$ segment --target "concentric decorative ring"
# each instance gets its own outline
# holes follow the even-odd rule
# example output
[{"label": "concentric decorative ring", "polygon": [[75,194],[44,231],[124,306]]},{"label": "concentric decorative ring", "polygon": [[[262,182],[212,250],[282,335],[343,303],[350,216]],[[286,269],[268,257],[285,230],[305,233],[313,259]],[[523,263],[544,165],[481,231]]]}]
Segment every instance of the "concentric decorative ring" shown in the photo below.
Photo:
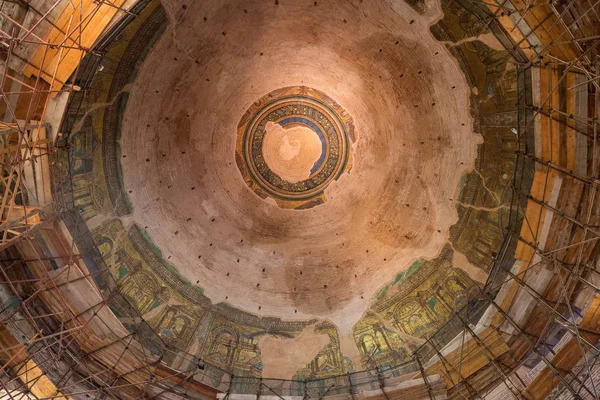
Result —
[{"label": "concentric decorative ring", "polygon": [[[331,98],[318,90],[302,86],[278,89],[264,96],[252,105],[243,116],[239,124],[236,146],[236,162],[247,185],[262,198],[272,197],[281,208],[307,209],[323,203],[326,199],[324,190],[331,182],[338,179],[344,171],[349,171],[352,165],[352,145],[356,139],[353,120],[345,110]],[[298,176],[298,170],[307,163],[311,164],[302,179],[291,179],[292,175]],[[276,143],[276,150],[267,149],[267,138]],[[294,174],[286,175],[284,169],[297,167]],[[280,157],[280,168],[273,168]]]}]

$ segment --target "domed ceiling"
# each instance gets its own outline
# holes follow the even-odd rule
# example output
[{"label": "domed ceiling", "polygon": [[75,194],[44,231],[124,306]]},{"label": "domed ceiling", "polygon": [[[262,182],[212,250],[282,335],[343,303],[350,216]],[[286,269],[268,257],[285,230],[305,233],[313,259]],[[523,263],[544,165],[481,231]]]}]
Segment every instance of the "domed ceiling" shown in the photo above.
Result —
[{"label": "domed ceiling", "polygon": [[[206,0],[188,5],[147,2],[133,19],[103,44],[104,58],[84,60],[80,81],[91,89],[72,96],[64,125],[69,127],[72,163],[64,171],[65,185],[55,187],[55,195],[65,201],[72,192],[79,217],[67,222],[81,248],[95,251],[91,264],[114,275],[123,297],[135,307],[154,332],[175,348],[235,374],[276,378],[318,378],[366,368],[401,363],[485,282],[493,255],[499,249],[507,216],[508,184],[513,177],[517,95],[527,79],[517,80],[510,43],[499,33],[475,21],[473,14],[484,12],[466,4],[392,0],[362,1],[221,1]],[[175,366],[184,361],[174,358],[166,361]]]}]

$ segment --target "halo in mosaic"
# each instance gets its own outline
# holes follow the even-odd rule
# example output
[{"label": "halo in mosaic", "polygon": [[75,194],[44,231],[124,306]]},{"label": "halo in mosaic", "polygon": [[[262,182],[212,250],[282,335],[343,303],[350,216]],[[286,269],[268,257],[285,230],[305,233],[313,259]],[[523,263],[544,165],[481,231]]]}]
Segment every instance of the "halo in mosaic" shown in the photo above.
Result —
[{"label": "halo in mosaic", "polygon": [[[282,208],[307,209],[323,203],[327,200],[324,191],[331,182],[337,180],[344,172],[348,172],[352,166],[352,145],[356,139],[356,132],[352,118],[337,102],[322,92],[305,86],[295,86],[275,90],[262,97],[247,110],[238,126],[236,146],[236,162],[244,180],[250,189],[263,199],[270,197]],[[299,126],[308,128],[316,134],[320,142],[321,152],[319,157],[312,167],[308,178],[294,182],[290,182],[272,171],[265,160],[263,145],[269,122],[277,124],[284,129]]]}]

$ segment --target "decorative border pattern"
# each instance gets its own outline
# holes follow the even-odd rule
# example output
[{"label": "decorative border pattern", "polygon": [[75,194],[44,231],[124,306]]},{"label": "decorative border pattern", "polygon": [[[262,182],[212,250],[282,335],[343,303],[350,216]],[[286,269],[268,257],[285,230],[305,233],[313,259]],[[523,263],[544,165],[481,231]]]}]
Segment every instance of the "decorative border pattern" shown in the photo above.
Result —
[{"label": "decorative border pattern", "polygon": [[[337,180],[343,172],[351,170],[352,164],[352,143],[357,139],[353,120],[343,108],[327,95],[315,89],[303,86],[296,86],[276,90],[264,96],[256,102],[246,111],[239,124],[236,145],[236,162],[247,186],[262,198],[272,197],[281,208],[305,209],[313,207],[326,201],[324,190],[333,180]],[[264,159],[262,147],[268,121],[284,126],[291,124],[304,125],[316,132],[322,142],[322,155],[313,168],[309,177],[302,181],[293,183],[285,180],[269,169]]]}]

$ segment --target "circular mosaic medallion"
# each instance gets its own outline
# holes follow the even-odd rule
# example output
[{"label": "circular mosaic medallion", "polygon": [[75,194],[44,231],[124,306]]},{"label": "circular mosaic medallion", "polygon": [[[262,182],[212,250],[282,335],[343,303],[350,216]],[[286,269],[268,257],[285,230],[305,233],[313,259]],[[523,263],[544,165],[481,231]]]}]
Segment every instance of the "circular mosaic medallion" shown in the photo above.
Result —
[{"label": "circular mosaic medallion", "polygon": [[315,89],[300,86],[279,89],[268,94],[257,101],[249,108],[240,121],[236,145],[236,162],[247,185],[262,198],[272,197],[281,208],[307,209],[323,203],[326,199],[324,190],[333,181],[338,179],[344,171],[350,171],[352,144],[356,138],[353,120],[343,108],[327,95]]}]

